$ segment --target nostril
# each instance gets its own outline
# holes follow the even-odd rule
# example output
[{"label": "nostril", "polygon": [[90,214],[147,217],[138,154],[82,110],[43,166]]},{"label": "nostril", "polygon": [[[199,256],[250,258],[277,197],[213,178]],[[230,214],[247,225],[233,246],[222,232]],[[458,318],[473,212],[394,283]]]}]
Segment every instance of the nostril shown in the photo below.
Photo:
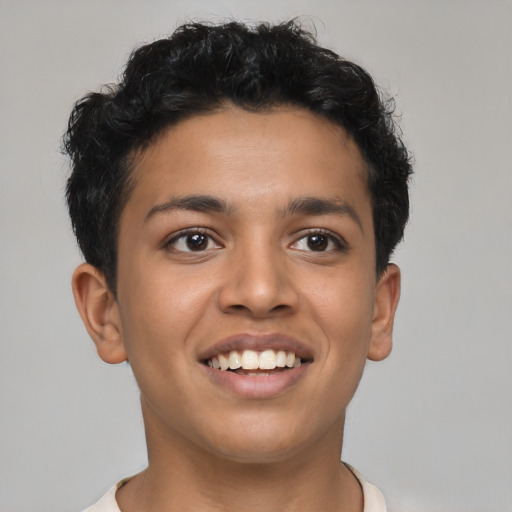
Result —
[{"label": "nostril", "polygon": [[232,305],[228,308],[238,311],[249,311],[249,309],[248,307],[243,305],[244,304],[235,304],[233,305]]},{"label": "nostril", "polygon": [[227,307],[227,312],[236,313],[249,313],[256,316],[265,316],[275,314],[281,314],[285,312],[290,309],[290,306],[286,304],[279,304],[269,309],[263,308],[251,307],[241,304],[234,304]]},{"label": "nostril", "polygon": [[281,304],[276,306],[270,311],[280,312],[285,310],[291,307],[285,304]]}]

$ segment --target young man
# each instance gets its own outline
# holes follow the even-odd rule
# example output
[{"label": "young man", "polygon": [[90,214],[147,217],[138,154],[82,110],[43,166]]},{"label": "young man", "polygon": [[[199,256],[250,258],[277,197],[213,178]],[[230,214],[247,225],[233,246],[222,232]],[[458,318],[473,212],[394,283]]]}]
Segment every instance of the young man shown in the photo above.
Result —
[{"label": "young man", "polygon": [[89,95],[76,104],[64,142],[73,163],[66,194],[73,226],[86,261],[73,275],[73,289],[78,310],[101,358],[108,363],[130,362],[139,386],[148,447],[148,469],[114,486],[89,512],[210,511],[313,511],[382,512],[386,508],[380,492],[340,459],[346,408],[355,392],[367,358],[380,361],[390,353],[394,314],[399,299],[400,273],[388,260],[403,231],[408,215],[409,158],[369,75],[363,69],[316,45],[311,35],[293,23],[249,28],[236,22],[220,26],[193,24],[181,27],[171,37],[139,48],[130,59],[121,83],[103,92]]}]

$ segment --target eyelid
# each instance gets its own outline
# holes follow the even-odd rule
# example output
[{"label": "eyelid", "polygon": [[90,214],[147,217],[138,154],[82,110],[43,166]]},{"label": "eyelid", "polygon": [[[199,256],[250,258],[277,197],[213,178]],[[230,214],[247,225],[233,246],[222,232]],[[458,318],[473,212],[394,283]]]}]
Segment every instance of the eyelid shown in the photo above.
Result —
[{"label": "eyelid", "polygon": [[[218,236],[209,229],[205,227],[198,226],[196,227],[185,228],[171,234],[166,238],[163,244],[163,248],[168,249],[173,249],[177,252],[188,253],[201,252],[224,247],[218,240]],[[335,245],[335,249],[328,249],[324,251],[317,251],[326,253],[336,251],[346,252],[349,246],[344,237],[337,233],[325,228],[308,228],[295,233],[294,240],[291,245],[292,247],[302,240],[309,236],[317,234],[325,236]],[[190,235],[199,234],[207,236],[211,242],[215,243],[215,247],[205,249],[201,251],[195,251],[179,249],[172,247],[176,242],[189,236]],[[317,252],[312,250],[304,252]]]},{"label": "eyelid", "polygon": [[183,250],[174,248],[173,245],[174,244],[181,239],[183,239],[190,235],[199,234],[207,236],[216,246],[215,248],[221,248],[222,244],[218,241],[216,236],[212,234],[211,230],[207,228],[198,226],[198,227],[185,228],[173,233],[166,238],[162,246],[166,249],[173,249],[177,252],[184,253],[190,252],[191,253],[198,252],[198,253],[213,249],[213,248],[202,250],[204,251],[199,251]]},{"label": "eyelid", "polygon": [[[335,244],[335,250],[346,252],[349,246],[344,237],[339,234],[327,229],[323,228],[310,228],[305,230],[301,231],[296,234],[295,241],[291,244],[292,246],[296,244],[300,241],[309,236],[317,234],[323,235],[329,238],[329,240]],[[323,251],[317,251],[320,253],[324,252],[324,253],[332,251],[333,249],[329,250]],[[314,251],[307,251],[310,252],[316,252]]]}]

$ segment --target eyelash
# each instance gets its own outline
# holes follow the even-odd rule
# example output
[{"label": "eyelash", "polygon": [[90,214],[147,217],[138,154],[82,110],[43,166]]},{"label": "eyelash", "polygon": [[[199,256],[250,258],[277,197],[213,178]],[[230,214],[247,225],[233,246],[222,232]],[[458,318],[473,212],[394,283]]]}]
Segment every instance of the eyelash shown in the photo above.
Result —
[{"label": "eyelash", "polygon": [[191,228],[183,230],[175,234],[164,244],[165,248],[171,250],[173,249],[177,252],[191,252],[189,253],[198,252],[204,252],[206,249],[195,251],[189,248],[188,249],[180,249],[176,247],[177,243],[182,239],[186,244],[186,238],[195,235],[201,235],[207,237],[207,243],[209,246],[212,242],[220,248],[220,245],[211,234],[210,235],[205,228],[201,228]]},{"label": "eyelash", "polygon": [[[164,247],[167,249],[185,253],[204,252],[210,248],[209,245],[213,242],[218,248],[222,247],[208,231],[207,229],[198,227],[183,230],[173,235],[169,240],[165,242]],[[347,252],[348,245],[342,237],[328,230],[318,229],[311,229],[305,232],[290,245],[292,247],[305,239],[308,244],[308,238],[317,235],[327,238],[327,244],[332,243],[336,247],[316,251],[312,249],[296,249],[301,251],[308,252],[330,253],[333,251]],[[206,237],[207,246],[203,249],[199,248],[199,250],[195,251],[189,247],[180,249],[176,245],[181,239],[186,243],[186,238],[194,235],[201,235]]]},{"label": "eyelash", "polygon": [[311,229],[302,234],[302,236],[295,241],[293,245],[295,245],[299,242],[308,238],[315,235],[320,235],[326,237],[329,242],[334,244],[334,248],[317,251],[311,250],[305,252],[315,252],[328,253],[334,251],[346,252],[348,249],[348,245],[344,239],[339,235],[335,234],[329,230],[321,229]]}]

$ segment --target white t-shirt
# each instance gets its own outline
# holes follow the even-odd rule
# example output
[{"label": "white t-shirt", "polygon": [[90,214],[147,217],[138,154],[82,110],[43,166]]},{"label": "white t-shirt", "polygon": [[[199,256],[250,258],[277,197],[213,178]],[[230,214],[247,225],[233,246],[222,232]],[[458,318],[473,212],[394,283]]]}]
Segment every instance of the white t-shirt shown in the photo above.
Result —
[{"label": "white t-shirt", "polygon": [[[361,475],[353,468],[347,464],[347,467],[351,470],[358,480],[362,488],[363,493],[364,505],[363,512],[385,512],[387,511],[385,502],[382,494],[377,487],[363,479]],[[115,498],[117,490],[125,484],[130,478],[122,480],[115,485],[95,504],[83,511],[84,512],[121,512]]]}]

